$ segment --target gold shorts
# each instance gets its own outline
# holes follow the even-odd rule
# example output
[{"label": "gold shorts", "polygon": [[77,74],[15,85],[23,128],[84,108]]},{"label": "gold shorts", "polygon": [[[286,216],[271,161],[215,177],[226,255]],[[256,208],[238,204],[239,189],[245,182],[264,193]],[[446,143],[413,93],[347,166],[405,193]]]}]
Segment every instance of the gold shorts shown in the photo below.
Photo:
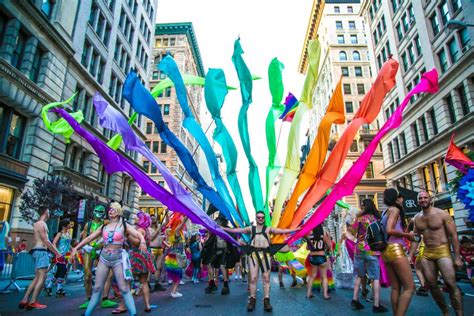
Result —
[{"label": "gold shorts", "polygon": [[151,247],[151,251],[153,256],[158,257],[162,255],[163,255],[163,248],[157,248]]},{"label": "gold shorts", "polygon": [[421,258],[433,261],[435,261],[442,258],[452,258],[451,256],[451,252],[450,248],[448,244],[446,244],[436,247],[429,247],[425,246],[423,253],[422,257]]},{"label": "gold shorts", "polygon": [[382,254],[382,258],[384,262],[390,262],[400,258],[406,257],[406,253],[404,248],[403,245],[396,243],[392,244],[388,244],[386,249],[384,250]]}]

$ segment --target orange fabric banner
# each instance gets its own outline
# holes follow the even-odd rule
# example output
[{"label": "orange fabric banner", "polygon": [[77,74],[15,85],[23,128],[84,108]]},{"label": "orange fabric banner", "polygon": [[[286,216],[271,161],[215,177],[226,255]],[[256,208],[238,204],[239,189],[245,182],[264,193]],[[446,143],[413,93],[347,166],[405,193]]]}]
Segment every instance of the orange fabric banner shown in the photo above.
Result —
[{"label": "orange fabric banner", "polygon": [[470,160],[470,158],[464,154],[464,153],[459,147],[455,145],[454,140],[454,134],[453,132],[450,142],[447,153],[446,152],[445,161],[449,164],[450,164],[456,168],[460,171],[465,174],[468,172],[468,168],[474,168],[474,162]]},{"label": "orange fabric banner", "polygon": [[292,222],[298,199],[315,181],[318,174],[324,162],[329,144],[330,130],[333,123],[338,124],[343,124],[345,120],[344,102],[342,92],[342,77],[338,83],[331,98],[325,114],[320,123],[318,129],[317,134],[309,153],[301,173],[281,218],[278,227],[282,228],[286,228],[290,226]]},{"label": "orange fabric banner", "polygon": [[346,128],[343,134],[336,144],[312,186],[303,199],[292,220],[291,227],[297,227],[316,202],[320,200],[325,194],[328,189],[334,184],[346,158],[347,153],[360,126],[364,124],[369,124],[376,119],[380,111],[384,99],[387,93],[392,89],[395,84],[395,76],[399,66],[398,62],[390,58],[382,67],[374,83],[362,101],[360,107],[351,122]]}]

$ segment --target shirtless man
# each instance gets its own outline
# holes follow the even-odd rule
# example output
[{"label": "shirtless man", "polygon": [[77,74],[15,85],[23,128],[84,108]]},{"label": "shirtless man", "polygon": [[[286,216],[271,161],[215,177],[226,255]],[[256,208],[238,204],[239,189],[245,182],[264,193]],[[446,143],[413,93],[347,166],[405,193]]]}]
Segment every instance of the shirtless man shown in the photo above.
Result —
[{"label": "shirtless man", "polygon": [[164,235],[162,231],[162,227],[167,225],[169,218],[170,217],[166,216],[164,222],[161,224],[158,223],[156,216],[152,216],[152,233],[150,241],[150,246],[152,253],[153,259],[155,262],[156,269],[155,270],[155,280],[154,291],[165,291],[166,289],[160,284],[161,273],[163,269],[164,257],[164,245],[168,245],[164,240]]},{"label": "shirtless man", "polygon": [[271,269],[270,234],[286,234],[294,232],[301,228],[291,229],[282,229],[264,226],[265,216],[263,211],[257,211],[256,216],[257,225],[240,228],[234,228],[222,227],[225,231],[233,233],[251,234],[250,251],[248,260],[250,273],[250,295],[247,310],[252,312],[255,308],[256,300],[256,290],[259,271],[261,271],[264,291],[264,310],[268,312],[272,311],[272,307],[270,303],[270,273]]},{"label": "shirtless man", "polygon": [[[438,270],[440,271],[448,290],[451,303],[457,315],[463,315],[463,308],[461,292],[456,285],[455,272],[455,268],[462,268],[462,262],[460,258],[460,248],[455,226],[452,219],[448,213],[440,209],[433,207],[430,195],[423,191],[418,194],[418,203],[422,209],[414,218],[414,233],[422,235],[425,246],[421,261],[422,270],[429,288],[435,301],[442,311],[444,315],[450,315],[442,293],[437,284]],[[413,241],[410,250],[410,257],[411,259],[418,245]],[[454,263],[451,257],[450,242],[454,251]]]},{"label": "shirtless man", "polygon": [[38,221],[34,225],[34,237],[35,241],[34,246],[30,253],[31,253],[35,264],[35,277],[28,287],[26,292],[23,298],[20,302],[18,306],[21,309],[25,308],[29,310],[34,309],[44,309],[48,306],[37,302],[38,295],[43,287],[47,273],[47,269],[50,263],[48,252],[48,249],[55,254],[56,258],[59,259],[63,256],[51,242],[48,237],[48,228],[46,222],[49,218],[49,208],[42,206],[38,210],[40,217]]}]

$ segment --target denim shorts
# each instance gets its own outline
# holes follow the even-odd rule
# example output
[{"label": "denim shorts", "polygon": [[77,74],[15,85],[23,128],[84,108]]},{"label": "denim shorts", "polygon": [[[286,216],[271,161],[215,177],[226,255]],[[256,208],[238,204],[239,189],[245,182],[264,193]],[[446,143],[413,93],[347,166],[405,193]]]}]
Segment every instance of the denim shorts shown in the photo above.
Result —
[{"label": "denim shorts", "polygon": [[380,268],[379,263],[378,256],[371,255],[365,254],[355,254],[354,259],[354,276],[364,277],[367,273],[370,280],[379,280],[380,276]]},{"label": "denim shorts", "polygon": [[48,268],[50,264],[50,260],[49,255],[47,250],[42,248],[40,249],[33,249],[32,252],[32,258],[34,259],[35,265],[35,269],[39,269]]}]

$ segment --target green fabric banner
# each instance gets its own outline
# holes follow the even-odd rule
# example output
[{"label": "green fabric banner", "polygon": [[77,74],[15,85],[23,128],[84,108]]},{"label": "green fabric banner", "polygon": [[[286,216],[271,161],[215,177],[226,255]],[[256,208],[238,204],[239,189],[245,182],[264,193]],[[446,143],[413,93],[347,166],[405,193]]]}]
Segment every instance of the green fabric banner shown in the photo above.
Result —
[{"label": "green fabric banner", "polygon": [[[282,103],[284,88],[282,76],[282,72],[285,66],[275,57],[271,62],[268,69],[269,87],[272,97],[272,105],[267,115],[266,122],[266,134],[267,146],[269,154],[268,163],[266,170],[266,182],[265,205],[265,212],[269,212],[269,195],[275,179],[281,167],[277,155],[277,145],[275,129],[275,122],[283,112],[285,107]],[[265,225],[270,225],[270,220],[269,218]]]},{"label": "green fabric banner", "polygon": [[[264,210],[264,206],[262,194],[262,190],[257,165],[251,154],[250,137],[249,138],[247,112],[249,107],[252,102],[252,76],[242,57],[243,51],[240,44],[240,39],[237,39],[234,44],[234,50],[232,58],[240,83],[241,94],[243,103],[238,116],[238,127],[240,136],[246,156],[249,162],[249,174],[248,178],[250,191],[253,205],[256,211]],[[270,218],[267,210],[266,214],[265,214],[267,222]]]}]

